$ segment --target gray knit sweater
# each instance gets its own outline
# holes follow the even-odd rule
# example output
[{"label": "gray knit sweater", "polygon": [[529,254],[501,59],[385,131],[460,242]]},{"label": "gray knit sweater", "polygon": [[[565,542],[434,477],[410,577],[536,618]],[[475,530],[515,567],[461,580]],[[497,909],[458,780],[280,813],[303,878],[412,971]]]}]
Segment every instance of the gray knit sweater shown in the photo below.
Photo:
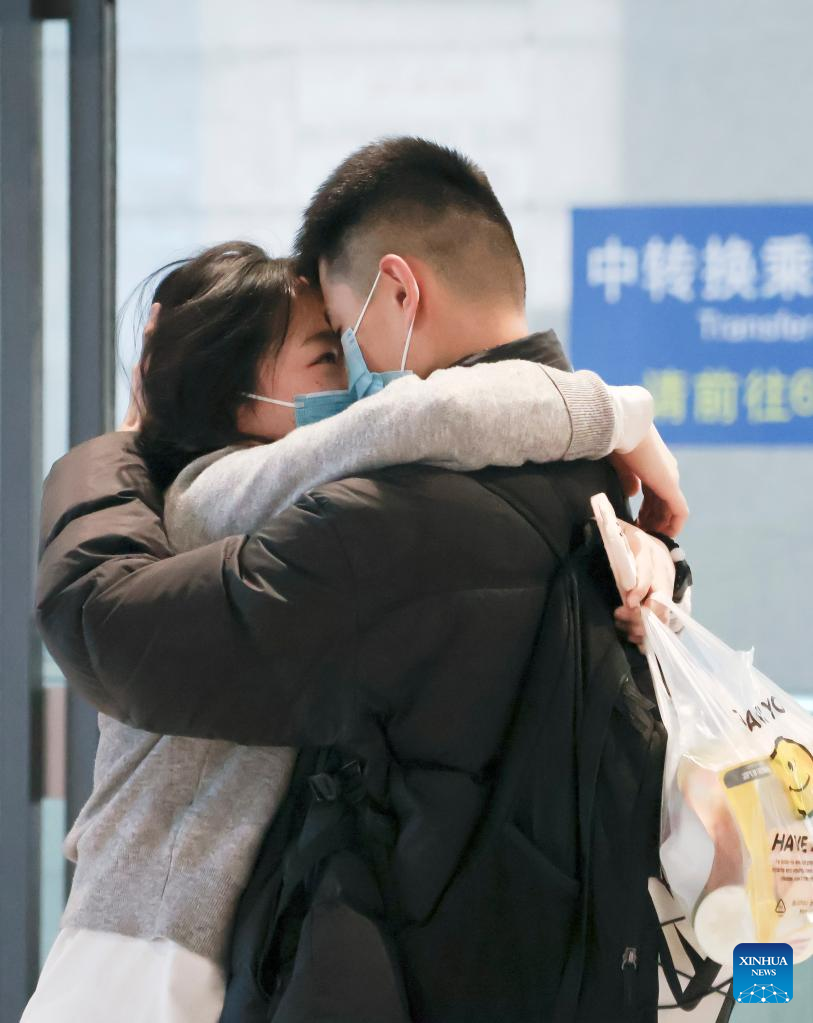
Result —
[{"label": "gray knit sweater", "polygon": [[[427,381],[408,376],[330,420],[299,429],[277,443],[225,448],[199,458],[183,470],[165,495],[165,526],[178,552],[237,533],[252,532],[318,484],[388,465],[424,460],[457,469],[602,456],[614,447],[631,447],[647,430],[652,414],[651,398],[640,388],[611,389],[590,372],[568,374],[529,362],[509,361],[435,372]],[[62,924],[148,938],[165,937],[222,964],[237,901],[249,875],[262,838],[286,790],[295,757],[293,748],[243,747],[226,742],[164,736],[140,731],[100,714],[100,736],[92,794],[65,840],[65,853],[78,864]]]}]

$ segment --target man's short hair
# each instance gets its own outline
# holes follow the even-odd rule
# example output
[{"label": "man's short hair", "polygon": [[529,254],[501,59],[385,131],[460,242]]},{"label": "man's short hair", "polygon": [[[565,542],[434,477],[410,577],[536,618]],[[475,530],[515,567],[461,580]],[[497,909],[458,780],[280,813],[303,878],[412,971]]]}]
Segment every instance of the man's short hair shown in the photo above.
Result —
[{"label": "man's short hair", "polygon": [[521,308],[525,299],[525,278],[522,260],[509,222],[484,172],[468,158],[450,148],[414,136],[380,140],[364,147],[345,159],[318,189],[306,211],[294,245],[297,271],[311,280],[318,281],[319,259],[325,260],[329,271],[345,278],[361,293],[371,286],[379,259],[388,252],[423,259],[437,271],[452,290],[472,299],[508,301]]}]

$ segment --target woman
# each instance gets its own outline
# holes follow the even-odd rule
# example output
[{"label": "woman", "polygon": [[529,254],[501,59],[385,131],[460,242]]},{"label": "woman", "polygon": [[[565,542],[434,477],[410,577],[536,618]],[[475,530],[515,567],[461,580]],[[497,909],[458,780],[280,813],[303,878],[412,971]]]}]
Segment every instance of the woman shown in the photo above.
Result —
[{"label": "woman", "polygon": [[[407,377],[339,415],[294,431],[299,395],[340,392],[345,385],[341,346],[327,325],[318,293],[292,275],[285,260],[271,260],[255,246],[237,242],[210,249],[172,271],[156,289],[142,355],[143,379],[122,429],[137,429],[137,445],[158,488],[166,488],[166,529],[179,550],[207,543],[216,536],[251,530],[320,482],[397,462],[432,460],[454,468],[606,455],[610,449],[637,448],[628,465],[663,493],[674,483],[669,461],[638,446],[651,421],[651,402],[641,389],[608,389],[593,373],[565,374],[536,364],[512,362],[436,372],[427,382]],[[285,791],[295,751],[151,734],[102,715],[93,793],[66,840],[66,854],[78,864],[62,927],[23,1019],[27,1023],[61,1020],[215,1021],[224,995],[224,963],[231,920],[261,839]],[[595,406],[593,419],[573,412]]]}]

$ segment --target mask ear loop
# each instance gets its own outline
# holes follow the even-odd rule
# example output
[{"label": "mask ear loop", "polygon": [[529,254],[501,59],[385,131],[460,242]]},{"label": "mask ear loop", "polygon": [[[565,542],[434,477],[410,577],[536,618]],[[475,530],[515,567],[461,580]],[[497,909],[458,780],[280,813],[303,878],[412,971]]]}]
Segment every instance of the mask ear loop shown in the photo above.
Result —
[{"label": "mask ear loop", "polygon": [[381,275],[381,269],[379,269],[369,293],[353,329],[354,334],[356,334],[369,305],[376,287]]},{"label": "mask ear loop", "polygon": [[294,402],[285,401],[247,392],[241,392],[244,396],[268,403],[291,408],[297,408],[296,403]]},{"label": "mask ear loop", "polygon": [[[374,281],[362,308],[353,330],[354,335],[357,335],[358,330],[369,305],[371,301],[382,272],[380,268],[374,280]],[[404,371],[410,348],[414,326],[417,315],[417,304],[415,313],[409,327],[401,362],[400,370]]]}]

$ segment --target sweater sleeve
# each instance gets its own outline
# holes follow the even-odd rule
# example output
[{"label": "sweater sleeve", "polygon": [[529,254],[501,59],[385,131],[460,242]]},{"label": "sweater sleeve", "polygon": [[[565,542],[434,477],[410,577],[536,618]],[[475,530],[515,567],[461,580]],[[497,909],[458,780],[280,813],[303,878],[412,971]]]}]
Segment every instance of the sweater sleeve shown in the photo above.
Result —
[{"label": "sweater sleeve", "polygon": [[436,371],[425,380],[412,375],[395,381],[378,394],[357,403],[333,418],[295,430],[280,441],[208,454],[184,468],[166,494],[164,518],[169,538],[177,550],[187,550],[236,533],[250,533],[320,484],[389,466],[420,461],[455,470],[472,471],[488,465],[517,466],[529,461],[544,463],[552,461],[604,457],[623,434],[624,403],[618,400],[617,391],[640,392],[650,403],[646,427],[651,420],[651,400],[643,388],[610,389],[592,371],[566,372],[520,359]]}]

